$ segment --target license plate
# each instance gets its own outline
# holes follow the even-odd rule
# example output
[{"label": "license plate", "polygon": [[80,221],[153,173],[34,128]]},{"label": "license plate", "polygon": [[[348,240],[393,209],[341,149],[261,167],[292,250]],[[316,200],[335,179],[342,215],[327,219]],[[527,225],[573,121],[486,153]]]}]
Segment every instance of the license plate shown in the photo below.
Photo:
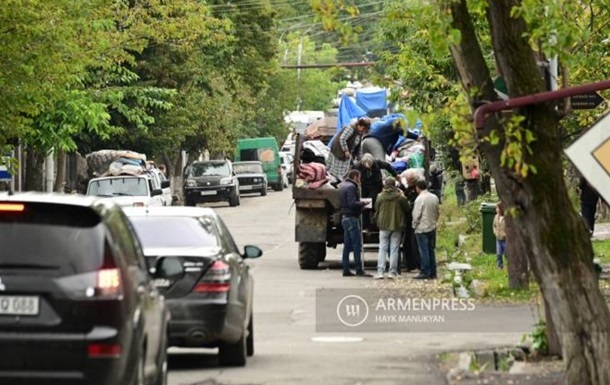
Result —
[{"label": "license plate", "polygon": [[164,288],[169,287],[171,283],[170,280],[166,279],[156,279],[152,282],[155,287]]},{"label": "license plate", "polygon": [[245,185],[247,186],[240,186],[240,190],[252,190],[253,186]]},{"label": "license plate", "polygon": [[201,191],[200,195],[216,195],[217,192],[214,190],[210,191]]},{"label": "license plate", "polygon": [[34,296],[0,296],[0,315],[39,315],[39,298]]}]

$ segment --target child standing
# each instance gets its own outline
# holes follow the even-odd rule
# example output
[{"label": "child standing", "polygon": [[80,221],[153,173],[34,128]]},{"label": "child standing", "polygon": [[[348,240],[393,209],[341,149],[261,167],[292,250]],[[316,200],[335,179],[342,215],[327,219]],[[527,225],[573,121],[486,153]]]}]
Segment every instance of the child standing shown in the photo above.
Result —
[{"label": "child standing", "polygon": [[493,228],[494,234],[496,238],[496,244],[497,264],[499,269],[503,269],[503,258],[505,255],[506,240],[505,223],[504,212],[501,201],[496,204],[496,214],[494,218],[493,224]]}]

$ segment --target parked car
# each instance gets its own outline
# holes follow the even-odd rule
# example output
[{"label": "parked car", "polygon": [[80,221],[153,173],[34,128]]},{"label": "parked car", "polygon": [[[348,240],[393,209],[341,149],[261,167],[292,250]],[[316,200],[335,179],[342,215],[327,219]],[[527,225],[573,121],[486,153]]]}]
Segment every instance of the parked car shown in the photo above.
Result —
[{"label": "parked car", "polygon": [[239,187],[240,193],[260,193],[261,196],[266,196],[268,186],[267,177],[263,169],[263,164],[259,161],[249,161],[247,162],[237,162],[233,163],[235,172],[239,181]]},{"label": "parked car", "polygon": [[208,161],[196,161],[186,167],[184,174],[184,186],[183,191],[186,206],[194,206],[198,203],[228,201],[231,207],[240,205],[239,186],[239,182],[233,169],[232,163],[228,160],[210,160]]},{"label": "parked car", "polygon": [[126,208],[126,213],[132,222],[142,243],[149,268],[158,267],[158,258],[169,260],[162,277],[154,282],[158,289],[165,297],[171,313],[169,333],[169,345],[179,347],[219,347],[219,363],[224,366],[244,366],[248,357],[254,355],[253,312],[253,280],[245,260],[260,257],[263,251],[255,246],[245,246],[243,254],[239,251],[229,230],[219,216],[211,208],[163,207],[146,209]]},{"label": "parked car", "polygon": [[151,206],[163,206],[172,204],[172,198],[169,186],[169,181],[161,181],[155,174],[149,173],[138,175],[131,175],[109,176],[91,179],[88,184],[86,195],[111,198],[121,207],[142,206],[146,207]]},{"label": "parked car", "polygon": [[[164,206],[172,206],[177,199],[177,197],[171,195],[170,182],[161,171],[161,170],[157,168],[153,168],[148,171],[149,176],[150,175],[156,180],[156,184],[162,189],[162,197]],[[152,184],[155,185],[155,183]]]},{"label": "parked car", "polygon": [[169,315],[165,301],[154,286],[146,266],[141,247],[129,221],[117,204],[111,200],[73,195],[28,194],[0,197],[0,322],[0,384],[85,384],[122,385],[145,384],[164,385],[167,381],[167,338]]},{"label": "parked car", "polygon": [[283,169],[289,184],[292,184],[293,178],[293,161],[294,159],[291,153],[287,152],[280,152],[281,163],[282,169]]},{"label": "parked car", "polygon": [[258,138],[239,139],[236,144],[235,161],[261,161],[266,174],[267,174],[268,183],[277,191],[282,191],[286,185],[286,181],[282,176],[282,170],[277,141],[274,137],[264,137]]}]

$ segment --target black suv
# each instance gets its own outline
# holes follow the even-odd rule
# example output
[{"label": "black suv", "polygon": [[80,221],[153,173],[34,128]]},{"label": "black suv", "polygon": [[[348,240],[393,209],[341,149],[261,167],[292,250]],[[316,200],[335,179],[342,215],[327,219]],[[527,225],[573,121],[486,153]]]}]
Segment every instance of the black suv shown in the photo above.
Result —
[{"label": "black suv", "polygon": [[149,275],[139,242],[128,220],[120,208],[112,201],[91,197],[38,194],[21,194],[0,197],[0,327],[0,384],[87,384],[122,385],[147,384],[164,385],[167,381],[167,334],[169,315],[164,299],[155,288]]},{"label": "black suv", "polygon": [[184,177],[184,186],[183,191],[186,206],[194,206],[198,203],[228,201],[231,207],[240,205],[239,187],[239,183],[234,171],[232,164],[229,160],[211,160],[207,161],[198,161],[194,162],[185,168]]}]

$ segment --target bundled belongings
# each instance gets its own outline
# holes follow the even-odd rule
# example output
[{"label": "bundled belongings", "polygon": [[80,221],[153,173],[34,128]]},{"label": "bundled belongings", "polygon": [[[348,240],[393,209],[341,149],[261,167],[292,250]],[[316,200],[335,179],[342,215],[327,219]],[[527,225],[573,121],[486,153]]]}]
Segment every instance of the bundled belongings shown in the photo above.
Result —
[{"label": "bundled belongings", "polygon": [[326,169],[325,165],[315,162],[310,163],[303,163],[299,165],[298,170],[298,178],[306,182],[309,188],[313,189],[321,187],[329,181],[329,179],[326,173]]},{"label": "bundled belongings", "polygon": [[148,167],[146,161],[146,155],[131,151],[123,150],[101,150],[87,154],[86,160],[89,172],[93,177],[98,177],[110,175],[140,175],[147,171]]}]

